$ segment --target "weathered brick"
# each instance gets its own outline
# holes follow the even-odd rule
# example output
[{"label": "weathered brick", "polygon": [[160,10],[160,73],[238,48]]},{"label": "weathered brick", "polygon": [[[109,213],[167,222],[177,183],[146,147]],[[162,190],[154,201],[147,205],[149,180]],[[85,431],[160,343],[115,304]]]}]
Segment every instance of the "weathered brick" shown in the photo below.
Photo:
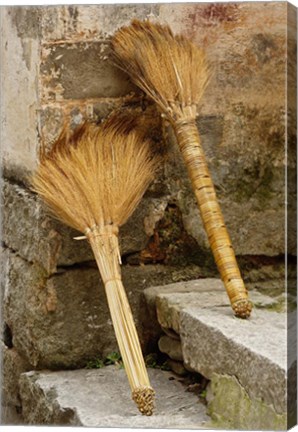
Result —
[{"label": "weathered brick", "polygon": [[87,118],[93,121],[101,121],[109,115],[113,110],[118,108],[121,104],[118,99],[107,99],[103,98],[98,100],[88,100],[83,101],[78,104],[74,104],[72,100],[64,101],[62,106],[45,105],[40,114],[40,122],[41,140],[46,147],[49,149],[58,138],[62,130],[64,124],[68,121],[72,129],[74,129],[83,122]]},{"label": "weathered brick", "polygon": [[124,5],[85,5],[53,6],[43,7],[42,22],[42,35],[44,41],[75,40],[98,40],[113,34],[116,29],[120,26],[128,24],[132,18],[145,19],[153,14],[157,14],[159,9],[159,5],[149,4],[128,4]]},{"label": "weathered brick", "polygon": [[140,91],[133,86],[126,75],[113,65],[109,59],[109,45],[105,42],[81,42],[68,44],[50,45],[43,48],[43,59],[41,65],[41,78],[43,97],[43,101],[58,101],[62,99],[82,99],[89,98],[91,99],[104,97],[109,98],[119,97],[125,95],[131,91]]}]

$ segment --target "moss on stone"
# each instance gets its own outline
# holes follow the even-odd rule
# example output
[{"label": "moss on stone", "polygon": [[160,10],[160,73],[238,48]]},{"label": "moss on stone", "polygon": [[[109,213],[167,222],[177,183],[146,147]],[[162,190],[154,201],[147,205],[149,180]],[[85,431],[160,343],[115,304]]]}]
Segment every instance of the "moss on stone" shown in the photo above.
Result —
[{"label": "moss on stone", "polygon": [[282,312],[287,312],[285,311],[291,312],[295,310],[297,306],[295,298],[288,297],[287,300],[284,295],[281,295],[281,296],[272,301],[272,303],[268,304],[254,303],[254,307],[258,309],[265,309],[269,311],[281,313]]},{"label": "moss on stone", "polygon": [[211,382],[208,389],[207,399],[208,403],[208,413],[212,418],[211,428],[258,430],[285,430],[287,427],[287,418],[286,413],[281,414],[276,412],[272,405],[268,405],[263,401],[259,399],[252,399],[234,376],[213,374],[211,378]]}]

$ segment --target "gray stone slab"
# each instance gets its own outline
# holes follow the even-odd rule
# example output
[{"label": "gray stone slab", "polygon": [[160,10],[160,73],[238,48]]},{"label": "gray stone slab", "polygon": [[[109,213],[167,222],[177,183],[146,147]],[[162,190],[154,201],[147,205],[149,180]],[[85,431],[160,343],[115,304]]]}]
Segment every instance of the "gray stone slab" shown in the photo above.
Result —
[{"label": "gray stone slab", "polygon": [[201,292],[220,291],[224,288],[220,279],[214,278],[207,278],[205,279],[197,279],[195,280],[178,282],[161,286],[156,286],[148,288],[144,291],[145,296],[148,303],[153,302],[155,305],[156,297],[161,294],[184,293]]},{"label": "gray stone slab", "polygon": [[[249,403],[243,406],[254,406],[266,409],[271,407],[278,419],[283,419],[286,411],[287,363],[294,364],[295,359],[296,347],[291,346],[288,360],[286,343],[287,339],[287,323],[283,305],[285,301],[284,295],[274,298],[260,294],[255,290],[249,292],[250,298],[255,305],[250,320],[242,320],[234,317],[222,282],[218,279],[202,279],[167,286],[150,288],[146,290],[146,298],[149,304],[156,306],[158,320],[162,328],[179,333],[182,343],[182,355],[185,366],[192,371],[196,371],[215,382],[217,377],[234,377],[239,385],[239,389],[247,396]],[[212,418],[217,413],[212,412]],[[288,326],[292,323],[289,319]],[[233,401],[236,406],[238,401]]]},{"label": "gray stone slab", "polygon": [[156,286],[148,288],[144,291],[145,298],[147,303],[150,314],[152,320],[158,320],[159,324],[166,329],[173,329],[177,333],[179,333],[179,311],[181,310],[180,303],[181,299],[185,300],[188,298],[193,300],[193,296],[197,294],[200,296],[205,292],[223,292],[223,295],[219,294],[224,301],[228,301],[224,292],[224,288],[220,279],[209,278],[203,279],[179,282],[161,286]]},{"label": "gray stone slab", "polygon": [[233,317],[228,307],[203,309],[205,308],[186,307],[180,314],[180,332],[184,362],[193,369],[212,379],[214,373],[221,375],[230,375],[235,376],[251,398],[257,398],[269,405],[273,405],[277,413],[284,413],[286,409],[287,349],[286,314],[269,311],[262,309],[255,309],[250,320],[243,320]]},{"label": "gray stone slab", "polygon": [[169,372],[153,369],[149,370],[150,381],[156,392],[156,410],[152,417],[146,417],[141,415],[131,398],[130,390],[124,370],[111,366],[96,370],[89,370],[83,369],[74,371],[44,372],[29,372],[22,375],[20,380],[24,419],[27,424],[63,424],[93,427],[127,427],[150,428],[186,428],[193,429],[204,428],[204,423],[210,419],[206,414],[206,408],[193,393],[186,392],[184,386],[176,379],[169,379],[174,376]]},{"label": "gray stone slab", "polygon": [[189,306],[193,306],[211,308],[222,303],[223,305],[227,305],[229,301],[225,292],[221,292],[203,293],[192,292],[188,293],[164,294],[157,296],[156,303],[158,320],[161,326],[165,328],[172,328],[176,333],[180,334],[180,312]]},{"label": "gray stone slab", "polygon": [[[164,286],[153,287],[147,288],[144,292],[149,309],[156,307],[157,318],[160,325],[166,329],[173,329],[176,333],[180,334],[180,312],[189,306],[209,309],[215,307],[225,307],[230,305],[229,299],[222,281],[218,278],[204,278],[185,282],[175,283]],[[273,299],[254,290],[249,293],[250,298],[257,308],[263,308],[277,303],[279,299]],[[229,313],[233,316],[232,308]]]}]

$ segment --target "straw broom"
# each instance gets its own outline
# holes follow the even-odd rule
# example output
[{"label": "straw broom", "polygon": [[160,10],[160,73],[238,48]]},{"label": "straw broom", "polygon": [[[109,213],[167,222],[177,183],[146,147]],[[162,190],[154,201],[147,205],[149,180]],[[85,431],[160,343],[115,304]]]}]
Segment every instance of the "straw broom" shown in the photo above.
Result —
[{"label": "straw broom", "polygon": [[118,240],[118,227],[125,223],[136,207],[153,177],[158,159],[151,154],[150,142],[133,130],[134,119],[114,116],[103,125],[99,126],[87,122],[71,135],[65,130],[48,154],[42,149],[39,166],[31,181],[33,190],[38,193],[55,215],[66,224],[83,233],[91,245],[104,285],[115,333],[132,393],[132,397],[141,412],[146,415],[151,415],[154,407],[154,392],[150,385],[131,311],[121,279],[120,265],[121,261]]},{"label": "straw broom", "polygon": [[252,306],[239,270],[229,235],[227,231],[208,168],[195,121],[198,111],[198,105],[208,81],[209,72],[203,51],[181,35],[174,35],[168,26],[135,20],[128,27],[124,27],[117,31],[112,40],[112,52],[114,63],[120,68],[129,74],[132,79],[148,96],[154,100],[164,115],[172,125],[191,180],[193,189],[198,203],[203,222],[213,254],[236,316],[245,318],[250,316]]}]

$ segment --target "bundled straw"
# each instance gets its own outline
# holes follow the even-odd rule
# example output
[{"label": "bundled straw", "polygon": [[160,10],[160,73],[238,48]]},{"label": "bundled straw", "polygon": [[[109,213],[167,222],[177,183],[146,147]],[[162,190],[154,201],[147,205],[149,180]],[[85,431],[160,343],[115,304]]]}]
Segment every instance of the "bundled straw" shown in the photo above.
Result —
[{"label": "bundled straw", "polygon": [[245,318],[250,315],[252,306],[248,299],[248,295],[239,270],[231,243],[223,218],[201,144],[195,120],[197,115],[198,105],[208,81],[209,74],[204,52],[184,37],[180,35],[174,35],[168,26],[134,20],[130,26],[121,28],[115,35],[112,41],[112,48],[114,61],[117,66],[128,73],[132,79],[147,95],[153,99],[173,126],[180,149],[184,158],[198,203],[202,218],[215,259],[234,311],[237,316]]},{"label": "bundled straw", "polygon": [[158,160],[152,156],[149,142],[145,140],[133,129],[134,119],[124,117],[120,118],[114,116],[101,126],[86,123],[69,138],[65,130],[52,149],[47,154],[43,148],[39,167],[32,179],[33,189],[38,193],[57,217],[68,225],[84,233],[91,245],[101,275],[103,280],[115,332],[134,400],[143,414],[151,415],[154,403],[154,392],[150,385],[131,311],[121,279],[120,265],[121,261],[118,240],[118,228],[125,223],[136,207],[153,177]]}]

